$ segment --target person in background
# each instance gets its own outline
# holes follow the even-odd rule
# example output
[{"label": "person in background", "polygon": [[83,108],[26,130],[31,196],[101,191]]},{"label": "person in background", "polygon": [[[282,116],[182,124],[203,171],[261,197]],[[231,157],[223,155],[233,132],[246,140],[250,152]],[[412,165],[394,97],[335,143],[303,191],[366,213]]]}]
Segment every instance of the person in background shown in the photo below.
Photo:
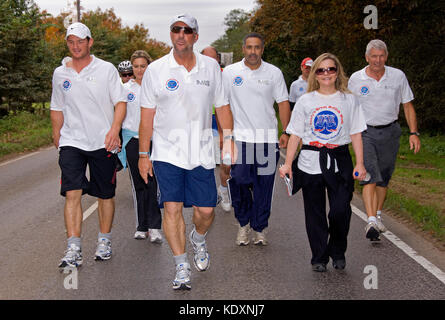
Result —
[{"label": "person in background", "polygon": [[310,57],[308,57],[302,60],[300,68],[302,73],[297,80],[294,81],[291,85],[289,92],[289,100],[290,106],[292,111],[297,100],[305,93],[306,93],[307,87],[307,82],[313,61]]},{"label": "person in background", "polygon": [[127,83],[130,79],[134,79],[134,75],[132,65],[130,61],[126,60],[119,63],[118,68],[119,73],[123,84]]},{"label": "person in background", "polygon": [[385,65],[388,57],[388,51],[386,45],[383,41],[377,39],[369,42],[366,48],[365,57],[368,65],[362,69],[352,74],[349,80],[349,89],[357,96],[365,114],[367,129],[363,134],[364,162],[366,169],[369,173],[370,179],[366,181],[360,181],[363,186],[362,195],[368,219],[368,223],[365,228],[365,236],[372,241],[379,240],[380,233],[385,232],[387,228],[383,225],[381,214],[388,189],[388,185],[393,173],[400,144],[401,128],[398,122],[400,104],[402,104],[405,116],[410,132],[409,142],[410,148],[416,154],[420,149],[420,144],[416,113],[412,101],[414,97],[405,74],[401,70]]},{"label": "person in background", "polygon": [[146,51],[138,50],[131,55],[131,63],[135,78],[128,81],[123,85],[127,90],[127,113],[122,125],[122,135],[123,137],[122,150],[118,155],[124,167],[128,167],[131,183],[134,202],[134,207],[136,214],[136,231],[134,235],[134,239],[146,239],[148,237],[152,243],[162,243],[162,236],[160,231],[162,220],[161,212],[157,200],[157,182],[154,175],[148,177],[148,183],[144,182],[139,173],[138,165],[139,157],[139,142],[140,104],[140,97],[141,85],[145,70],[152,61],[152,59]]},{"label": "person in background", "polygon": [[[227,212],[231,210],[231,202],[227,182],[230,177],[230,165],[223,164],[220,150],[222,149],[223,143],[223,136],[221,127],[218,122],[217,116],[213,107],[212,126],[214,134],[217,138],[218,143],[215,147],[216,163],[220,163],[220,185],[218,188],[218,192],[221,198],[220,204],[223,210]],[[220,65],[220,55],[214,47],[208,46],[201,51],[201,54],[208,56],[215,59]]]}]

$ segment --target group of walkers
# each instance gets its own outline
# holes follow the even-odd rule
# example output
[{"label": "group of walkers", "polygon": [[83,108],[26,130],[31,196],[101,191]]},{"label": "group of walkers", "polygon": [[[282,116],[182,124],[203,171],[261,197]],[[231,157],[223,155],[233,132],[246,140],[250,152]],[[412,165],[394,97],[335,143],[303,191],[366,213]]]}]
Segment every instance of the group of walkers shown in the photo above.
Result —
[{"label": "group of walkers", "polygon": [[[120,166],[129,170],[137,222],[134,238],[159,243],[163,241],[161,229],[171,249],[176,270],[172,289],[191,289],[191,267],[186,250],[186,226],[182,208],[193,207],[193,225],[188,237],[193,249],[193,264],[198,271],[206,271],[211,264],[206,235],[215,217],[214,210],[220,200],[225,211],[233,210],[239,225],[235,241],[237,245],[268,245],[267,232],[280,149],[287,148],[286,158],[278,173],[283,178],[288,177],[293,183],[293,193],[301,189],[303,193],[306,229],[312,254],[311,264],[314,271],[325,272],[330,258],[335,269],[344,269],[354,184],[354,179],[363,184],[363,198],[368,218],[364,236],[375,242],[385,229],[380,217],[389,181],[394,169],[401,131],[397,119],[402,102],[410,131],[410,145],[416,154],[420,148],[415,110],[412,103],[413,95],[403,71],[384,65],[389,54],[382,40],[372,40],[367,46],[365,55],[368,65],[348,79],[338,58],[330,53],[324,53],[314,60],[306,57],[301,64],[302,76],[291,85],[289,94],[281,69],[262,60],[265,45],[264,38],[259,33],[248,33],[243,40],[244,59],[220,69],[218,52],[210,46],[199,53],[193,49],[199,37],[199,27],[195,18],[187,14],[174,16],[170,24],[170,35],[173,48],[170,53],[155,61],[143,50],[134,51],[130,59],[119,64],[118,69],[90,53],[94,40],[87,26],[77,22],[67,28],[66,41],[70,54],[54,72],[51,111],[54,144],[59,150],[59,163],[61,170],[61,193],[66,199],[64,211],[68,242],[60,267],[79,267],[83,262],[81,240],[82,213],[81,198],[85,193],[98,198],[99,230],[95,260],[111,259],[112,225],[115,208],[116,173]],[[214,173],[215,163],[220,163],[220,185],[218,189]],[[216,144],[212,127],[212,113],[219,133]],[[279,132],[274,103],[278,104],[278,115],[284,131]],[[354,166],[348,147],[350,142],[355,155]],[[330,211],[326,217],[326,190]],[[90,175],[88,180],[85,173],[88,164]]]}]

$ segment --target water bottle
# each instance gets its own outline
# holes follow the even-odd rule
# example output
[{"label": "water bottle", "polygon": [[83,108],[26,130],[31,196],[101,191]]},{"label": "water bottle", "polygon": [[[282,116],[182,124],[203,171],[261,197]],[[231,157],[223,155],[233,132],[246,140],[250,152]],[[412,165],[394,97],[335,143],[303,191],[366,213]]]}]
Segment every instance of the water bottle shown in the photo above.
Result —
[{"label": "water bottle", "polygon": [[231,157],[229,153],[226,153],[223,158],[222,163],[225,165],[230,166],[232,163]]},{"label": "water bottle", "polygon": [[[367,172],[365,177],[362,181],[366,182],[370,181],[371,177],[372,176],[368,173],[370,172]],[[357,172],[353,173],[356,175],[354,176],[358,176],[360,174]]]}]

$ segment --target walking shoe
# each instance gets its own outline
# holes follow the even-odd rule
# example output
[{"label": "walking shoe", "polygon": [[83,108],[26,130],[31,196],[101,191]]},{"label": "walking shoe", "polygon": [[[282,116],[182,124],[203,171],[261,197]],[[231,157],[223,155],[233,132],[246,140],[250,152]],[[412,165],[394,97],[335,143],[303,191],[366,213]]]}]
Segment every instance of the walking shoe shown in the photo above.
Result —
[{"label": "walking shoe", "polygon": [[253,243],[256,245],[261,245],[266,246],[268,243],[267,239],[265,235],[265,230],[264,230],[261,232],[254,231]]},{"label": "walking shoe", "polygon": [[148,238],[147,237],[147,232],[140,231],[136,231],[134,235],[134,239],[140,240]]},{"label": "walking shoe", "polygon": [[95,255],[95,260],[99,261],[108,260],[111,258],[112,251],[111,246],[111,241],[105,238],[99,238],[98,241],[97,247]]},{"label": "walking shoe", "polygon": [[316,272],[326,272],[327,270],[326,264],[324,263],[316,263],[312,265],[312,270]]},{"label": "walking shoe", "polygon": [[191,232],[189,236],[189,239],[192,245],[194,253],[194,259],[193,257],[194,264],[197,270],[200,271],[205,271],[209,268],[210,262],[210,258],[205,241],[201,243],[195,243],[193,240],[193,233],[197,231],[196,230],[195,227]]},{"label": "walking shoe", "polygon": [[183,263],[176,266],[176,275],[174,280],[173,281],[173,289],[176,290],[190,290],[191,288],[191,283],[190,278],[191,272],[189,263]]},{"label": "walking shoe", "polygon": [[386,227],[383,225],[381,215],[377,215],[377,226],[381,234],[382,233],[383,233],[387,231]]},{"label": "walking shoe", "polygon": [[80,247],[76,246],[75,244],[71,244],[67,249],[64,256],[61,260],[60,265],[59,263],[59,268],[72,267],[79,267],[81,266],[83,262],[82,255]]},{"label": "walking shoe", "polygon": [[150,242],[155,243],[162,243],[163,239],[161,233],[160,234],[160,229],[149,229],[149,234]]},{"label": "walking shoe", "polygon": [[229,212],[231,209],[231,205],[232,207],[231,201],[229,195],[228,187],[226,188],[221,188],[221,185],[218,189],[221,200],[220,204],[223,210],[227,212]]},{"label": "walking shoe", "polygon": [[236,240],[236,244],[240,246],[243,245],[248,245],[249,243],[249,234],[251,230],[249,224],[248,224],[243,227],[239,226],[239,228]]},{"label": "walking shoe", "polygon": [[371,221],[370,223],[369,221],[365,228],[366,236],[366,238],[370,239],[370,241],[380,241],[379,235],[380,235],[379,229],[377,225],[377,223]]},{"label": "walking shoe", "polygon": [[335,269],[341,270],[345,269],[346,263],[345,259],[340,259],[334,260],[333,258],[332,264]]}]

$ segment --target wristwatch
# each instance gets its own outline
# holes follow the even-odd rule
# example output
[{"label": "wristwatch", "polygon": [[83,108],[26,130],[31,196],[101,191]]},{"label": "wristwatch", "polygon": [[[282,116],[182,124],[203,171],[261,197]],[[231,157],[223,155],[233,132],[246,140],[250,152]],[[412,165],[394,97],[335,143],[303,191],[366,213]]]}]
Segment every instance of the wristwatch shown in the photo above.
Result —
[{"label": "wristwatch", "polygon": [[288,136],[290,136],[290,134],[285,131],[282,131],[282,136],[284,134]]},{"label": "wristwatch", "polygon": [[227,135],[223,137],[223,141],[228,140],[226,139],[234,140],[234,136],[232,135]]},{"label": "wristwatch", "polygon": [[420,133],[418,132],[411,132],[408,134],[413,135],[420,136]]}]

